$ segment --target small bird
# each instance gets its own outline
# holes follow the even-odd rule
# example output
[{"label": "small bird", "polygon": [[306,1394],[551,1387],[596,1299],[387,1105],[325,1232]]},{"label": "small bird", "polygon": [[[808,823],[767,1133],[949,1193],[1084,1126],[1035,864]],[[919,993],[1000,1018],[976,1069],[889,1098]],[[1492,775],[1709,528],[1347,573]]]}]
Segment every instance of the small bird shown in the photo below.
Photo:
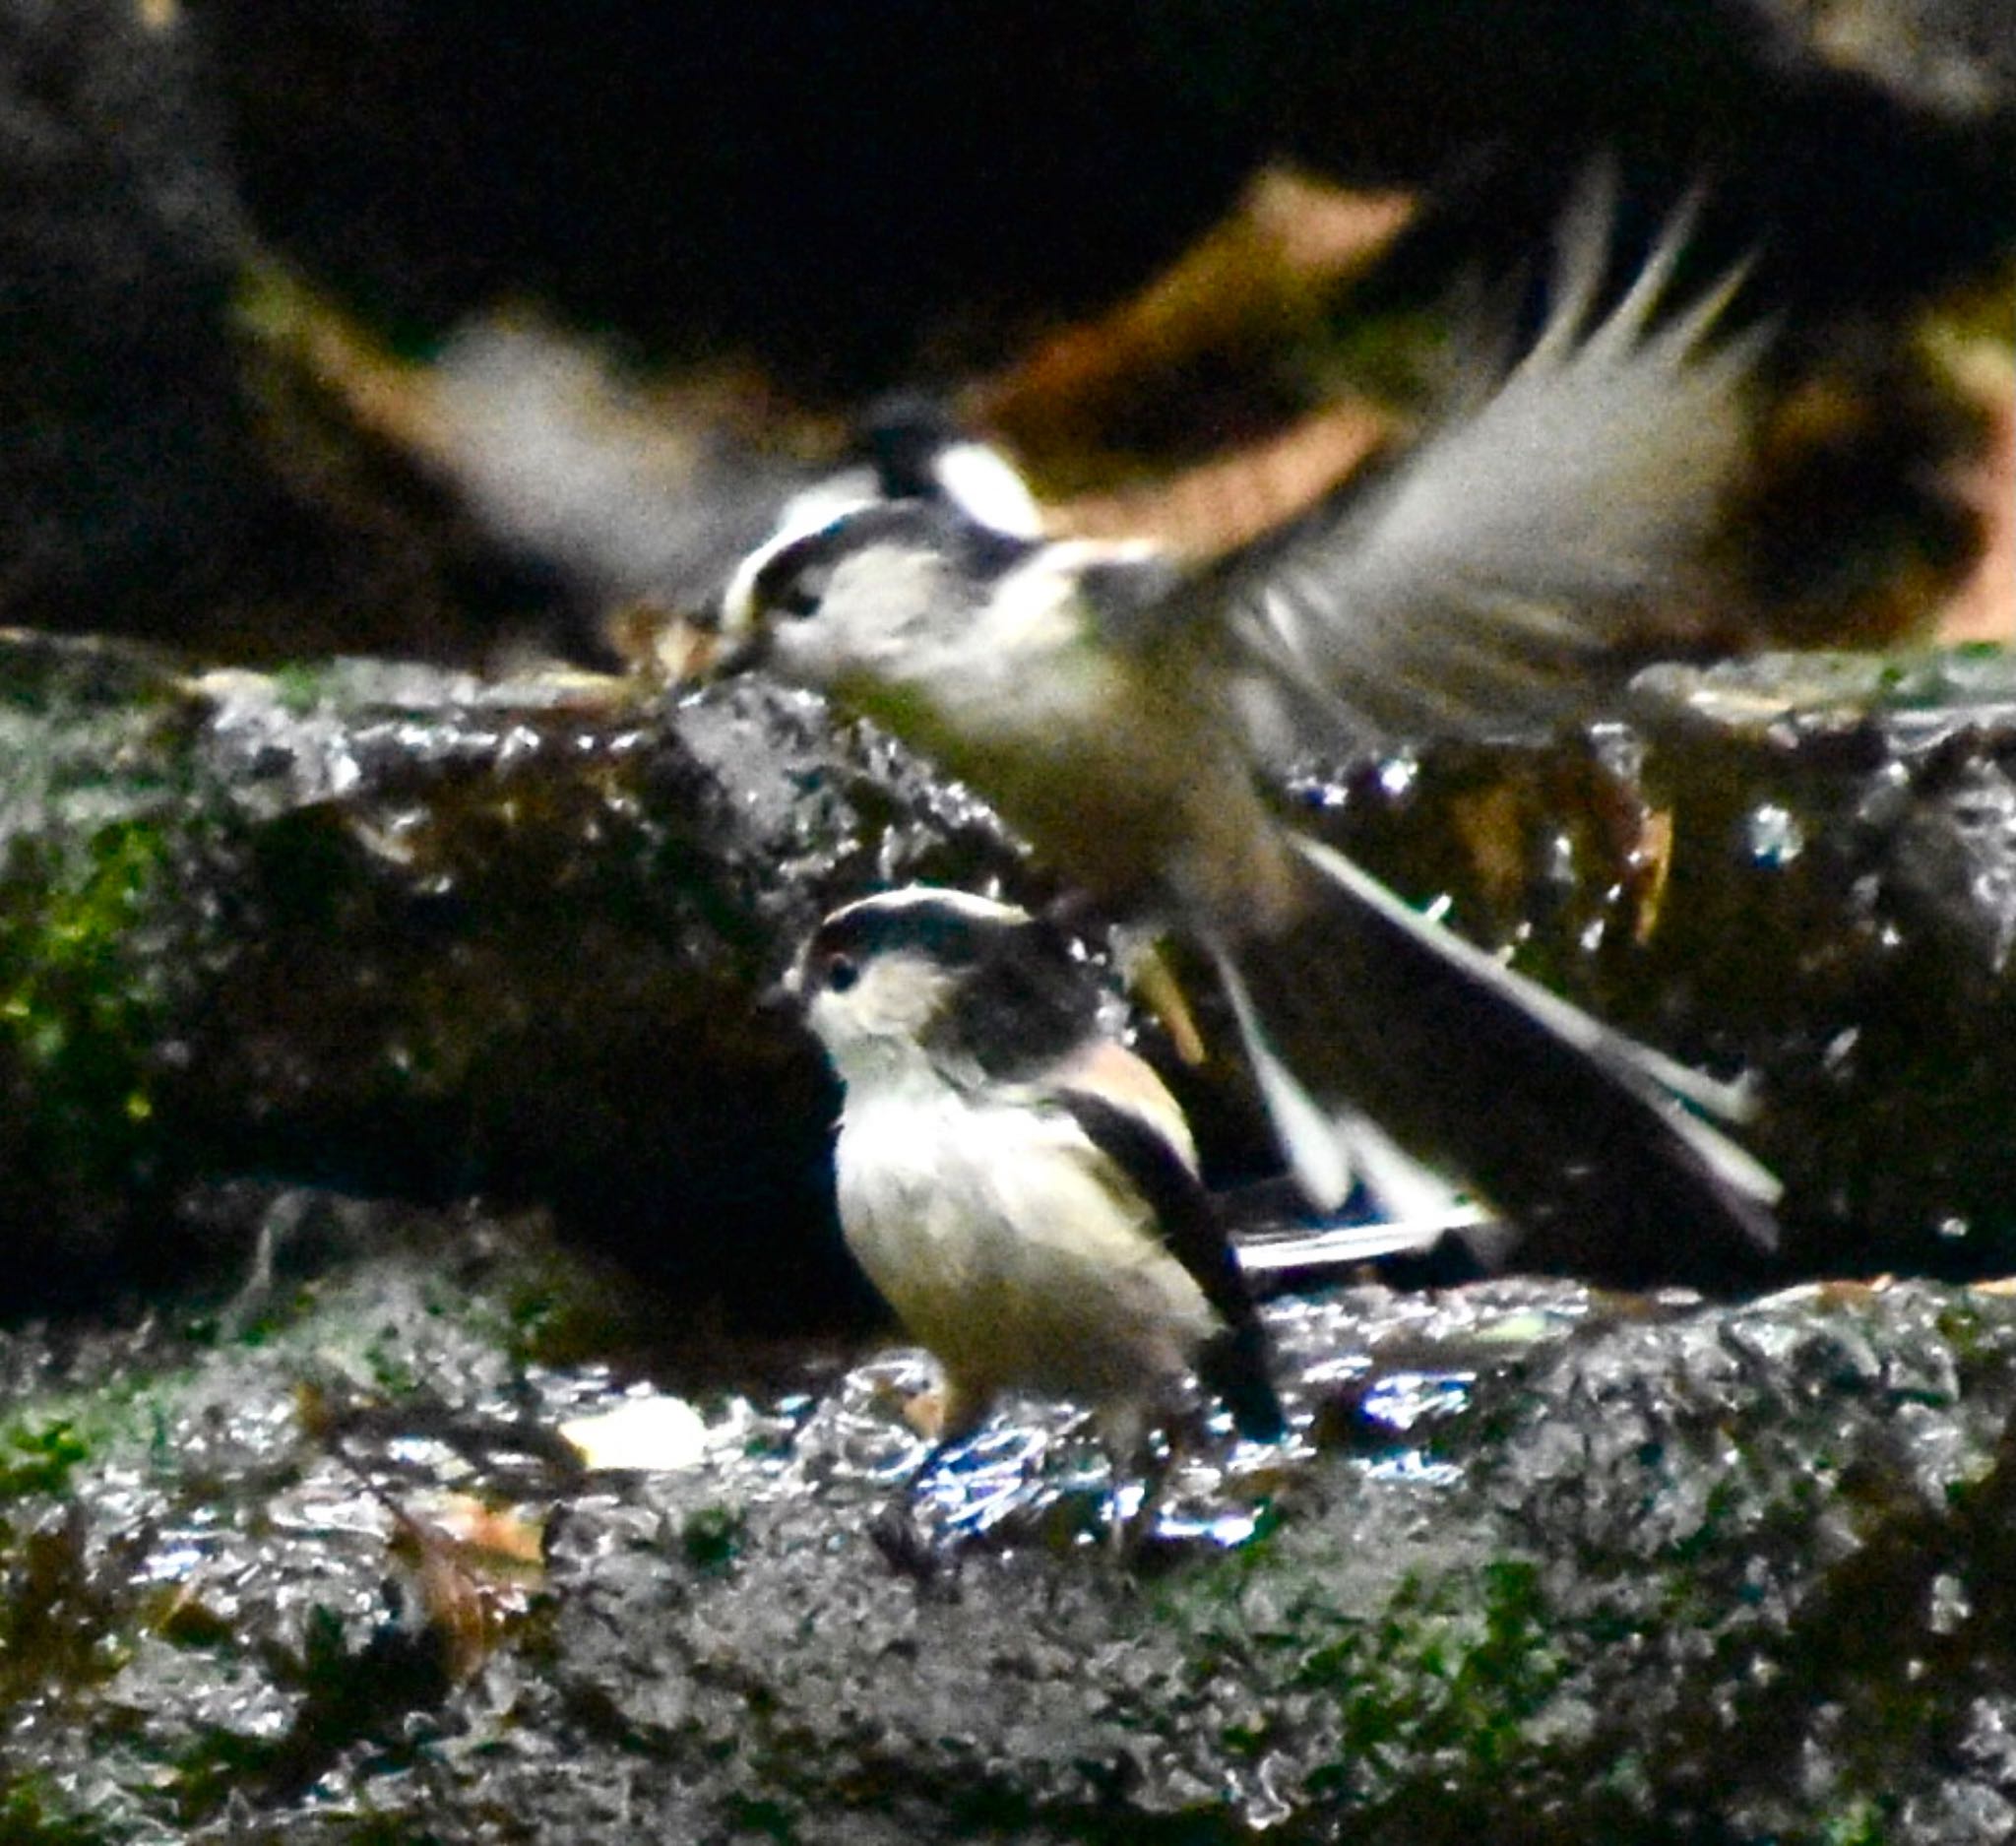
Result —
[{"label": "small bird", "polygon": [[782,677],[831,692],[976,789],[1060,870],[1115,915],[1148,917],[1188,931],[1215,959],[1285,1153],[1313,1203],[1335,1207],[1350,1188],[1353,1146],[1399,1147],[1473,1183],[1529,1234],[1523,1261],[1620,1282],[1723,1271],[1776,1248],[1776,1179],[1698,1114],[1714,1090],[1413,911],[1354,863],[1279,821],[1258,787],[1288,726],[1299,748],[1335,748],[1393,728],[1419,732],[1562,713],[1648,642],[1668,602],[1686,608],[1720,503],[1743,463],[1742,388],[1753,346],[1711,337],[1734,279],[1664,322],[1656,316],[1681,238],[1670,233],[1616,306],[1593,320],[1601,241],[1588,229],[1569,235],[1557,311],[1524,360],[1366,492],[1344,488],[1291,530],[1194,573],[1150,543],[1044,541],[983,521],[947,496],[871,504],[751,553],[728,585],[720,620],[732,645]]},{"label": "small bird", "polygon": [[1151,1068],[1102,1027],[1100,989],[1058,929],[1019,909],[955,890],[914,886],[854,901],[829,915],[806,943],[787,982],[846,1088],[835,1160],[845,1239],[865,1272],[944,1371],[940,1447],[973,1432],[999,1390],[1022,1386],[1090,1403],[1118,1461],[1135,1452],[1146,1426],[1195,1367],[1248,1439],[1279,1438],[1285,1418],[1268,1373],[1266,1338],[1228,1239],[1198,1176],[1195,1149],[1180,1108]]}]

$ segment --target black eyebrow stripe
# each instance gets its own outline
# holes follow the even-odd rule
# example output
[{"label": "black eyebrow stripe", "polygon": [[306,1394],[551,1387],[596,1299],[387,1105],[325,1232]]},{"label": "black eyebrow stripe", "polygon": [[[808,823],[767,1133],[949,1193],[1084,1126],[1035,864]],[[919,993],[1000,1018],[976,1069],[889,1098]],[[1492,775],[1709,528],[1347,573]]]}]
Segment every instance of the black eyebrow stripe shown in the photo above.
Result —
[{"label": "black eyebrow stripe", "polygon": [[751,587],[751,597],[759,607],[774,603],[785,586],[796,576],[886,541],[940,552],[955,560],[965,574],[979,583],[999,580],[1040,548],[1036,541],[989,527],[941,502],[908,499],[861,506],[841,514],[825,526],[786,544],[758,568]]}]

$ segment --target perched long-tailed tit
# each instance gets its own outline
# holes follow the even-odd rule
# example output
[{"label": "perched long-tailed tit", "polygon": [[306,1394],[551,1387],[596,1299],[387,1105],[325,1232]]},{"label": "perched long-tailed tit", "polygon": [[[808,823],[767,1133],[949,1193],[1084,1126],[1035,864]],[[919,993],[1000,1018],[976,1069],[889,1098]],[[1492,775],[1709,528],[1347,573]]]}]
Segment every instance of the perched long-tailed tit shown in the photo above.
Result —
[{"label": "perched long-tailed tit", "polygon": [[1683,1273],[1696,1247],[1714,1268],[1776,1242],[1773,1178],[1675,1098],[1694,1089],[1657,1057],[1422,918],[1343,858],[1280,825],[1255,783],[1285,716],[1312,748],[1386,723],[1418,729],[1558,710],[1623,648],[1643,650],[1654,611],[1684,593],[1743,454],[1745,347],[1710,341],[1726,288],[1662,324],[1653,313],[1677,250],[1669,238],[1616,308],[1588,326],[1596,268],[1572,249],[1558,314],[1524,360],[1366,494],[1340,493],[1290,531],[1192,576],[1150,545],[1038,541],[982,522],[946,499],[867,506],[745,562],[724,600],[723,627],[783,677],[832,691],[976,788],[1055,864],[1112,909],[1157,916],[1195,934],[1217,959],[1290,1164],[1319,1205],[1340,1200],[1350,1180],[1342,1145],[1366,1115],[1410,1152],[1462,1176],[1528,1229],[1528,1259],[1620,1280]]},{"label": "perched long-tailed tit", "polygon": [[1095,1405],[1117,1447],[1132,1447],[1144,1412],[1153,1411],[1195,1367],[1227,1403],[1242,1435],[1265,1440],[1283,1432],[1282,1412],[1267,1373],[1265,1337],[1217,1215],[1197,1177],[1195,1152],[1181,1111],[1152,1070],[1102,1028],[1098,987],[1052,927],[1014,908],[951,890],[914,887],[854,902],[829,916],[806,944],[788,981],[846,1088],[836,1159],[842,1224],[850,1246],[872,1281],[944,1369],[943,1438],[970,1433],[1000,1389],[1026,1386]]}]

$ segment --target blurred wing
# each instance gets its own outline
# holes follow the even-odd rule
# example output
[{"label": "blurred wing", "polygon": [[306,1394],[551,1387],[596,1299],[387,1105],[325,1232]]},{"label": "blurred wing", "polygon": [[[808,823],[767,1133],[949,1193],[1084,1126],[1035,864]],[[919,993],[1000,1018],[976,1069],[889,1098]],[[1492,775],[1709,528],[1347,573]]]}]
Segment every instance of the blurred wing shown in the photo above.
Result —
[{"label": "blurred wing", "polygon": [[870,407],[846,452],[820,468],[763,445],[751,425],[751,409],[725,386],[697,384],[647,393],[619,378],[593,349],[554,333],[495,321],[464,329],[445,349],[430,372],[435,460],[480,521],[516,550],[550,563],[606,603],[643,602],[681,614],[705,608],[757,547],[807,533],[859,506],[894,498],[944,499],[994,530],[1033,536],[1040,526],[1040,511],[1014,466],[928,397],[907,395]]},{"label": "blurred wing", "polygon": [[1461,729],[1556,714],[1599,676],[1625,670],[1647,648],[1684,638],[1699,619],[1704,549],[1746,456],[1745,383],[1757,338],[1713,341],[1714,325],[1742,277],[1736,272],[1682,312],[1653,325],[1685,237],[1685,216],[1667,232],[1621,301],[1589,326],[1606,253],[1609,208],[1594,187],[1565,232],[1555,311],[1535,347],[1495,388],[1428,437],[1374,488],[1346,486],[1267,545],[1240,555],[1184,593],[1208,601],[1272,687],[1297,737],[1323,717],[1354,733]]},{"label": "blurred wing", "polygon": [[624,387],[588,349],[553,334],[486,322],[465,331],[443,352],[432,373],[443,468],[479,519],[514,549],[550,562],[601,599],[647,601],[678,612],[696,609],[718,591],[740,558],[772,532],[789,501],[816,477],[812,470],[762,450],[731,432],[721,406],[697,397],[683,417]]}]

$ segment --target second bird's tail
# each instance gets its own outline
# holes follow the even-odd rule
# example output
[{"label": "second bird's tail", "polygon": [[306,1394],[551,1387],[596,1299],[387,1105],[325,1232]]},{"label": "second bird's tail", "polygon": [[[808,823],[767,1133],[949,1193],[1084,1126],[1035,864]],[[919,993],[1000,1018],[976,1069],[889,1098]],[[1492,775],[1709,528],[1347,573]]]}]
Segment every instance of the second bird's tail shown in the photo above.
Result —
[{"label": "second bird's tail", "polygon": [[1347,858],[1310,839],[1292,838],[1309,881],[1309,903],[1290,929],[1214,944],[1257,1077],[1292,1165],[1316,1203],[1334,1205],[1349,1185],[1350,1123],[1367,1117],[1411,1155],[1461,1178],[1523,1227],[1518,1263],[1622,1285],[1740,1275],[1777,1249],[1776,1178],[1699,1114],[1713,1088],[1418,914]]}]

